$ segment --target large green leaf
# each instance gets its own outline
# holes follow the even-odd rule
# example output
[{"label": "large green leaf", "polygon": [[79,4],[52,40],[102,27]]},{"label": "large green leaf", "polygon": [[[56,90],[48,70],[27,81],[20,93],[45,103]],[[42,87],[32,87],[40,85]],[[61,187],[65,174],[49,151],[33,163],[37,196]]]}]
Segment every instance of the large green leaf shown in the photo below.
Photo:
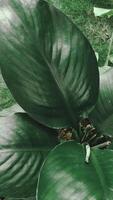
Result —
[{"label": "large green leaf", "polygon": [[108,68],[110,67],[106,68],[105,73],[102,69],[100,72],[100,91],[98,100],[95,108],[91,114],[91,118],[94,122],[100,132],[101,133],[111,135],[113,136],[113,68]]},{"label": "large green leaf", "polygon": [[57,135],[55,134],[55,130],[50,129],[43,126],[35,122],[29,118],[27,114],[23,113],[19,113],[12,116],[6,117],[1,117],[0,120],[0,196],[7,197],[19,198],[30,197],[35,196],[36,185],[39,171],[42,164],[49,151],[57,144],[58,144]]},{"label": "large green leaf", "polygon": [[112,171],[113,165],[113,150],[105,150],[93,149],[91,153],[91,158],[89,164],[84,163],[84,150],[82,146],[78,144],[78,145],[74,142],[67,142],[62,145],[57,146],[49,155],[42,168],[40,173],[40,177],[38,185],[37,194],[37,200],[79,200],[113,200],[113,169]]},{"label": "large green leaf", "polygon": [[31,4],[31,0],[25,1],[10,1],[7,2],[14,2],[10,5],[4,4],[0,9],[0,63],[3,76],[10,90],[17,101],[33,118],[42,123],[54,127],[62,127],[75,125],[76,119],[79,115],[84,114],[84,112],[88,112],[97,101],[99,80],[98,73],[97,63],[94,51],[88,41],[80,31],[66,16],[53,6],[42,0],[34,0]]}]

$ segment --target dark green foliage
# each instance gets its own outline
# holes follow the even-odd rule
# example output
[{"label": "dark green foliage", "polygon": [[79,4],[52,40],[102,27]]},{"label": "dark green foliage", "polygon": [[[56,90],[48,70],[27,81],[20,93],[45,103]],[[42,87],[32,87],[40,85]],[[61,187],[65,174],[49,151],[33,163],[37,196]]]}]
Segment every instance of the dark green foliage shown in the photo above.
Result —
[{"label": "dark green foliage", "polygon": [[[86,38],[70,19],[52,5],[42,0],[10,0],[6,1],[0,2],[0,65],[4,79],[14,97],[24,110],[16,105],[0,113],[0,196],[8,198],[31,198],[41,200],[113,200],[113,174],[112,170],[113,162],[113,150],[100,150],[94,147],[90,148],[90,146],[101,145],[105,146],[112,141],[111,137],[106,136],[100,143],[98,142],[100,133],[105,133],[108,128],[107,135],[112,135],[112,74],[113,70],[109,68],[100,71],[100,88],[99,85],[99,73],[96,59],[94,51]],[[64,3],[68,4],[68,0],[63,1],[54,1],[53,3],[59,8],[63,9],[64,12],[71,8],[74,13],[81,3],[83,0],[79,1],[79,5],[76,9],[73,6],[75,1],[71,1],[70,7],[64,7]],[[58,145],[61,140],[72,140],[71,133],[75,134],[72,141]],[[85,1],[82,8],[89,6],[90,10],[90,3]],[[97,132],[93,125],[88,118],[89,115],[97,128]],[[14,114],[18,110],[24,113]],[[113,149],[112,143],[109,148]],[[59,129],[52,129],[47,127],[57,128]]]},{"label": "dark green foliage", "polygon": [[78,145],[74,142],[67,142],[58,146],[50,153],[41,170],[40,175],[37,192],[37,200],[54,200],[52,199],[61,200],[88,200],[92,199],[97,200],[113,200],[113,172],[112,168],[113,164],[113,151],[109,150],[101,151],[103,150],[93,149],[91,152],[90,163],[88,164],[84,163],[85,152],[84,148],[80,145]]},{"label": "dark green foliage", "polygon": [[[99,78],[96,58],[93,50],[88,41],[75,25],[64,15],[61,12],[51,5],[44,1],[39,1],[37,5],[23,4],[18,3],[16,1],[10,6],[5,5],[11,17],[9,21],[7,15],[4,16],[4,22],[0,21],[1,26],[0,35],[0,58],[2,74],[10,90],[17,101],[34,119],[50,127],[58,127],[75,126],[79,116],[89,113],[92,108],[97,101],[99,85]],[[11,8],[13,8],[13,13]]]},{"label": "dark green foliage", "polygon": [[1,117],[0,120],[0,196],[6,197],[21,198],[30,197],[35,196],[35,192],[37,183],[37,179],[40,168],[44,160],[48,153],[52,148],[58,144],[57,134],[56,134],[55,130],[49,129],[37,123],[30,119],[26,113],[18,113],[9,117]]},{"label": "dark green foliage", "polygon": [[[95,0],[94,4],[92,0],[49,0],[47,1],[51,2],[60,9],[67,15],[70,17],[75,24],[79,27],[89,40],[95,50],[95,51],[99,53],[99,66],[103,66],[105,62],[108,50],[109,40],[111,36],[112,32],[112,30],[113,18],[108,19],[107,17],[101,17],[103,18],[95,17],[94,14],[94,6],[96,1]],[[103,3],[106,3],[110,1],[105,1],[103,0]],[[100,1],[101,0],[97,0],[99,4]],[[113,49],[112,47],[112,51],[113,53]]]}]

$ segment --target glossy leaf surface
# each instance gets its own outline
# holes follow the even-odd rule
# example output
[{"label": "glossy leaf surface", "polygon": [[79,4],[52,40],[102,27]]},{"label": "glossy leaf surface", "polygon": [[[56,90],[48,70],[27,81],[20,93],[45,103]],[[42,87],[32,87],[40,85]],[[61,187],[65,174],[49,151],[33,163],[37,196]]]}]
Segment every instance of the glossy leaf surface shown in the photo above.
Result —
[{"label": "glossy leaf surface", "polygon": [[49,151],[58,143],[57,138],[55,131],[40,125],[29,118],[28,114],[23,113],[19,113],[12,116],[6,117],[1,117],[0,120],[0,197],[9,197],[18,198],[31,197],[35,196],[36,185],[37,183],[38,173],[43,162]]},{"label": "glossy leaf surface", "polygon": [[101,70],[100,73],[100,91],[98,100],[95,108],[91,114],[91,118],[94,122],[96,126],[97,126],[99,131],[104,134],[112,135],[113,137],[113,68],[107,67],[105,71]]},{"label": "glossy leaf surface", "polygon": [[84,150],[82,146],[78,144],[78,145],[74,142],[67,142],[58,146],[50,153],[41,170],[40,175],[37,192],[37,200],[54,200],[52,199],[61,200],[101,200],[99,199],[106,200],[113,200],[113,172],[112,168],[113,164],[113,150],[100,150],[96,149],[91,151],[91,158],[89,164],[87,164],[83,161],[85,160],[84,155]]},{"label": "glossy leaf surface", "polygon": [[62,13],[57,9],[43,0],[25,1],[9,1],[7,2],[11,2],[11,5],[4,4],[0,9],[0,63],[3,76],[10,90],[17,101],[33,118],[42,123],[52,127],[62,127],[75,125],[76,119],[79,115],[89,111],[96,102],[98,94],[98,89],[99,81],[97,63],[94,51],[93,50],[88,41],[76,26]]}]

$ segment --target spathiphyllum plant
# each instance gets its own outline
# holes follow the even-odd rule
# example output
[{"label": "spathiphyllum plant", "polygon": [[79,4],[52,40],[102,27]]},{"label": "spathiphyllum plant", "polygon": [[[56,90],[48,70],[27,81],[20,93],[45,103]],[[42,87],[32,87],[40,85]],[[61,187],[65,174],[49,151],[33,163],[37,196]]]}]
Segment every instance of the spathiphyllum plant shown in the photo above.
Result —
[{"label": "spathiphyllum plant", "polygon": [[113,68],[99,71],[95,54],[89,42],[77,27],[59,10],[52,5],[42,0],[4,0],[0,4],[0,66],[3,77],[8,87],[18,104],[23,108],[24,112],[13,113],[5,114],[0,117],[0,197],[18,199],[31,197],[38,200],[113,200],[113,147],[112,143],[113,129]]}]

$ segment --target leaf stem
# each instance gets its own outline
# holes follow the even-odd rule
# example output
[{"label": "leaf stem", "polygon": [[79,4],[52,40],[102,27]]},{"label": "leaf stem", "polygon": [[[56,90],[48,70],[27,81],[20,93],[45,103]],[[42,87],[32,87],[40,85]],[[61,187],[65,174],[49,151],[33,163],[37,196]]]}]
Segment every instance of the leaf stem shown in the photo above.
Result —
[{"label": "leaf stem", "polygon": [[91,155],[91,149],[89,144],[87,144],[86,147],[86,153],[85,162],[88,163],[89,163],[90,153]]},{"label": "leaf stem", "polygon": [[91,148],[104,148],[110,145],[111,143],[111,141],[108,141],[94,146]]}]

